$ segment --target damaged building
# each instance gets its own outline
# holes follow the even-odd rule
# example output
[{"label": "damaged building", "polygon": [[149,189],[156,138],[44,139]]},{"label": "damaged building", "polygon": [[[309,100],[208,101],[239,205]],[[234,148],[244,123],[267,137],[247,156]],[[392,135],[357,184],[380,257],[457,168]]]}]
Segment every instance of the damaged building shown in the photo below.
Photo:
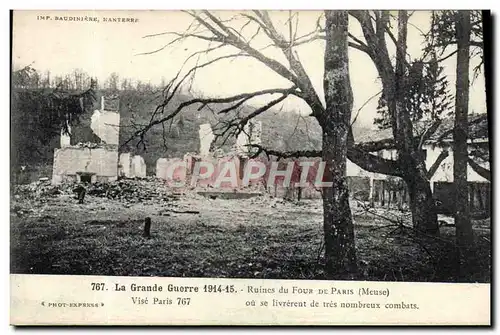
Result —
[{"label": "damaged building", "polygon": [[117,98],[109,98],[101,97],[100,109],[95,110],[89,119],[89,118],[78,127],[69,128],[69,133],[62,133],[60,140],[60,148],[55,149],[54,153],[52,183],[57,184],[68,182],[84,182],[113,181],[118,178],[118,158],[120,114],[119,113],[119,102]]},{"label": "damaged building", "polygon": [[121,153],[119,158],[118,171],[118,177],[135,178],[146,178],[146,165],[145,161],[143,157],[139,155],[133,155],[128,152],[126,153]]},{"label": "damaged building", "polygon": [[[200,161],[209,161],[214,164],[215,168],[214,178],[223,167],[226,162],[232,162],[236,167],[239,179],[241,179],[245,165],[251,155],[255,152],[255,148],[251,147],[252,144],[261,144],[261,133],[262,125],[261,121],[251,120],[244,126],[243,130],[237,137],[234,144],[229,152],[224,152],[219,149],[215,149],[215,136],[209,123],[199,125],[199,153],[195,154],[191,153],[186,153],[183,158],[159,158],[156,163],[156,177],[160,179],[168,181],[169,177],[169,167],[182,165],[186,169],[180,169],[176,168],[170,172],[174,181],[185,181],[192,175],[195,164]],[[197,185],[208,184],[215,180],[207,180]]]}]

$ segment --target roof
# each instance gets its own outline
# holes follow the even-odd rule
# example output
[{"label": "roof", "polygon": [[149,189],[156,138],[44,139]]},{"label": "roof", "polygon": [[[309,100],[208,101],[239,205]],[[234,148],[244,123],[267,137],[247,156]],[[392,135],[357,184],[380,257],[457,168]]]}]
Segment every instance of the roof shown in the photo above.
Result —
[{"label": "roof", "polygon": [[[353,128],[355,143],[366,143],[392,139],[393,137],[391,128],[384,129],[364,128]],[[481,114],[474,114],[469,116],[469,132],[468,134],[470,139],[488,139],[488,117],[486,113]],[[453,141],[454,117],[447,117],[441,121],[441,123],[437,129],[427,141],[432,143]],[[429,128],[434,121],[423,121],[414,124],[415,131],[415,135],[421,135]]]}]

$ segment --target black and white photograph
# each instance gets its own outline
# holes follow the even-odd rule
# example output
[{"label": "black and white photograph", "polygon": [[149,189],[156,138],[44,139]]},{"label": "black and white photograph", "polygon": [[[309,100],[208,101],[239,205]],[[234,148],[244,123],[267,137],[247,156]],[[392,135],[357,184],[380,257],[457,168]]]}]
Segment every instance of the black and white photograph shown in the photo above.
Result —
[{"label": "black and white photograph", "polygon": [[492,271],[490,138],[491,134],[491,12],[478,10],[377,10],[119,11],[21,10],[12,12],[10,143],[10,274],[52,275],[361,281],[384,282],[490,283]]}]

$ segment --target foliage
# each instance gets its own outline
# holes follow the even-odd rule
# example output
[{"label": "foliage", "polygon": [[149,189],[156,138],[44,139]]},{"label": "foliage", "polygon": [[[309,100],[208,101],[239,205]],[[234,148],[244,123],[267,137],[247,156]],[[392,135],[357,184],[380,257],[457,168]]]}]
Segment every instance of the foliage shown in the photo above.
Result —
[{"label": "foliage", "polygon": [[13,87],[37,87],[38,82],[39,78],[38,72],[32,67],[29,64],[28,66],[13,72],[11,78]]},{"label": "foliage", "polygon": [[[431,60],[426,62],[421,59],[417,59],[412,62],[410,67],[405,76],[403,93],[404,108],[410,115],[413,122],[425,119],[436,120],[451,110],[452,104],[452,97],[449,91],[447,78],[444,72],[444,67],[439,64],[435,56]],[[387,103],[384,92],[379,100],[377,111],[379,115],[374,121],[381,129],[390,128],[390,118]]]},{"label": "foliage", "polygon": [[[426,37],[429,40],[431,40],[426,49],[426,51],[430,51],[434,48],[438,48],[443,52],[449,46],[456,43],[456,36],[455,17],[458,11],[450,10],[441,10],[432,12],[431,28]],[[483,41],[483,19],[481,11],[477,10],[471,10],[471,39],[478,47]]]},{"label": "foliage", "polygon": [[[442,11],[435,11],[432,13],[431,26],[430,30],[426,35],[426,46],[423,50],[427,53],[437,52],[442,57],[449,48],[456,45],[456,16],[459,11],[447,10]],[[481,70],[481,68],[484,63],[484,56],[483,49],[484,45],[483,26],[483,15],[481,11],[477,10],[470,11],[471,19],[471,56],[473,57],[480,56],[480,62],[474,69],[474,76],[477,77]],[[449,54],[442,59],[446,59],[456,53],[456,49]]]},{"label": "foliage", "polygon": [[[406,71],[405,97],[406,107],[410,113],[413,122],[427,118],[434,120],[447,115],[443,113],[453,114],[452,106],[453,100],[448,88],[449,84],[444,72],[441,62],[454,55],[456,50],[452,51],[445,55],[445,51],[449,51],[449,47],[456,45],[456,37],[455,18],[457,11],[448,10],[432,12],[430,30],[424,34],[425,40],[422,57],[413,61]],[[471,11],[471,57],[479,56],[482,61],[473,69],[476,77],[479,73],[484,62],[483,55],[483,19],[481,11]],[[379,116],[375,120],[381,129],[390,127],[386,98],[382,95],[379,100],[378,112]]]},{"label": "foliage", "polygon": [[69,133],[71,126],[78,124],[81,115],[93,107],[96,101],[96,93],[93,86],[81,93],[72,93],[59,88],[37,88],[27,88],[37,72],[29,66],[15,72],[12,75],[14,85],[11,95],[11,109],[12,143],[15,154],[13,165],[24,164],[31,161],[38,156],[49,143],[63,132]]}]

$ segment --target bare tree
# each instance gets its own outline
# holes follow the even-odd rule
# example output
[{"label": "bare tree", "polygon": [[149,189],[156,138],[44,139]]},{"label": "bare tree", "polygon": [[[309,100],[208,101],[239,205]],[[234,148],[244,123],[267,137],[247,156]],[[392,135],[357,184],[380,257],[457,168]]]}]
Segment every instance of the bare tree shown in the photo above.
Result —
[{"label": "bare tree", "polygon": [[[414,136],[414,126],[409,113],[405,108],[404,92],[408,85],[407,74],[411,70],[411,65],[407,59],[407,41],[408,15],[407,11],[399,11],[397,19],[398,29],[397,38],[390,29],[390,15],[388,11],[375,11],[371,13],[367,11],[351,11],[351,15],[360,23],[365,41],[360,41],[355,36],[351,37],[359,43],[358,49],[368,54],[374,63],[381,79],[383,90],[383,96],[387,104],[394,141],[394,145],[397,150],[398,156],[396,162],[401,172],[401,177],[405,181],[409,191],[413,225],[416,229],[429,233],[435,234],[439,233],[436,208],[432,194],[424,159],[420,152],[422,143],[435,132],[439,125],[439,121],[430,126],[421,136]],[[387,35],[396,48],[396,58],[395,65],[392,64],[390,54],[388,50]]]},{"label": "bare tree", "polygon": [[109,76],[107,80],[105,85],[106,87],[107,88],[111,90],[116,91],[119,89],[119,76],[116,72],[112,72]]},{"label": "bare tree", "polygon": [[129,91],[134,90],[134,86],[133,88],[131,79],[127,78],[123,78],[121,81],[120,87],[122,91],[126,91],[127,90]]},{"label": "bare tree", "polygon": [[[188,106],[198,105],[200,110],[207,106],[220,106],[217,114],[226,116],[233,112],[235,117],[226,117],[216,130],[216,136],[224,140],[231,136],[236,136],[250,120],[269,110],[291,96],[299,98],[306,102],[311,109],[311,116],[317,119],[323,130],[323,151],[295,152],[276,152],[269,148],[258,147],[257,155],[263,151],[281,157],[322,157],[328,164],[327,173],[334,186],[323,192],[324,212],[325,252],[327,263],[327,271],[331,277],[340,278],[356,272],[356,261],[353,226],[348,200],[347,182],[345,176],[346,154],[350,153],[353,161],[359,161],[366,170],[373,171],[385,170],[394,172],[393,162],[367,153],[352,146],[348,149],[352,103],[352,91],[350,86],[347,51],[348,45],[348,13],[343,11],[337,12],[326,11],[324,16],[326,27],[323,31],[326,42],[325,53],[324,92],[325,106],[321,101],[294,47],[307,42],[309,36],[314,36],[319,30],[300,36],[292,31],[287,38],[276,28],[269,14],[264,11],[245,12],[236,16],[244,22],[238,30],[226,23],[236,18],[224,21],[208,11],[187,13],[194,18],[190,31],[185,32],[171,32],[175,37],[169,44],[191,38],[210,42],[205,50],[192,53],[186,62],[204,53],[208,53],[225,48],[232,47],[236,52],[217,57],[204,63],[197,63],[184,73],[181,69],[175,77],[166,85],[164,102],[155,110],[148,125],[134,134],[143,139],[148,130],[172,119]],[[196,71],[223,60],[251,58],[260,62],[276,74],[290,83],[289,87],[278,87],[221,98],[196,98],[182,102],[176,106],[171,105],[174,95],[178,93]],[[259,34],[266,37],[270,46],[279,50],[286,60],[286,65],[266,55],[260,50],[252,46],[252,41]],[[240,115],[236,111],[243,104],[254,98],[273,95],[271,100],[247,115]],[[253,27],[253,32],[246,38],[242,32],[244,27]],[[294,25],[291,15],[288,24],[292,30]],[[171,111],[165,116],[164,112],[167,108]],[[294,24],[298,24],[297,15]]]},{"label": "bare tree", "polygon": [[45,73],[45,80],[43,82],[43,87],[46,88],[50,88],[51,86],[51,74],[50,70],[47,70]]},{"label": "bare tree", "polygon": [[[263,152],[280,157],[322,157],[328,165],[327,173],[335,185],[323,192],[324,213],[325,249],[328,273],[333,277],[339,278],[355,272],[356,266],[353,225],[349,206],[345,169],[345,156],[367,171],[402,177],[410,189],[414,227],[427,233],[438,233],[437,216],[424,162],[418,146],[434,132],[439,124],[435,124],[421,136],[414,136],[412,123],[400,97],[405,89],[409,64],[406,58],[406,35],[408,16],[404,10],[399,15],[399,32],[397,40],[389,29],[389,12],[352,11],[325,12],[318,18],[315,29],[305,34],[298,34],[299,14],[291,15],[287,21],[288,36],[276,27],[268,12],[264,11],[244,12],[224,20],[207,11],[188,11],[193,20],[187,31],[162,33],[150,36],[169,35],[174,37],[161,50],[186,39],[195,39],[207,42],[206,48],[192,53],[177,74],[164,88],[164,100],[152,114],[148,124],[135,132],[133,137],[139,137],[138,145],[144,141],[146,133],[153,127],[165,124],[187,107],[197,106],[200,111],[206,108],[224,117],[215,130],[216,136],[224,141],[229,137],[238,135],[250,120],[280,104],[284,100],[292,96],[303,100],[311,110],[310,116],[316,118],[322,129],[323,150],[282,152],[256,145],[258,155]],[[352,104],[352,93],[349,78],[347,46],[367,53],[373,61],[382,80],[383,92],[388,102],[394,138],[389,144],[398,150],[397,160],[385,159],[370,153],[384,148],[385,143],[381,142],[359,145],[355,144],[350,123]],[[173,97],[192,81],[194,75],[202,69],[221,61],[242,58],[257,60],[290,84],[285,87],[276,87],[224,97],[197,97],[175,104]],[[297,47],[318,40],[325,40],[324,67],[324,99],[323,103],[297,53]],[[252,99],[270,95],[271,99],[247,115],[240,115],[238,108]],[[348,33],[347,27],[349,13],[361,24],[365,42]],[[252,43],[256,37],[267,39],[268,44],[264,49],[273,48],[281,54],[281,61],[270,57]],[[237,51],[212,58],[205,62],[197,62],[186,70],[183,66],[203,55],[211,54],[222,49]],[[396,67],[392,65],[386,41],[387,34],[397,47]],[[238,26],[231,25],[234,21],[242,23]]]},{"label": "bare tree", "polygon": [[72,75],[73,76],[74,88],[77,90],[84,90],[90,86],[90,77],[86,72],[81,69],[74,69]]}]

